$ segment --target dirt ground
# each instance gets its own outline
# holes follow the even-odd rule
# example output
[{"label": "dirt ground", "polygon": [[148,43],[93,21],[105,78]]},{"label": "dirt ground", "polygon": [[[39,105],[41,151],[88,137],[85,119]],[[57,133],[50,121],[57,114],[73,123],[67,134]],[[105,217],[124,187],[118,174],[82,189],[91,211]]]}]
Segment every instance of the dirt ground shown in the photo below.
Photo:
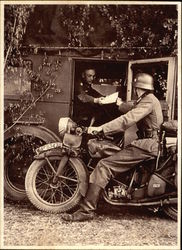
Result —
[{"label": "dirt ground", "polygon": [[88,222],[76,222],[72,223],[63,221],[59,214],[51,214],[39,211],[29,203],[20,204],[16,203],[5,202],[4,213],[4,247],[6,248],[14,246],[19,248],[30,247],[40,247],[48,246],[50,249],[55,247],[64,248],[74,247],[75,248],[84,247],[84,249],[95,247],[99,247],[99,249],[106,247],[112,247],[116,246],[120,248],[127,246],[143,246],[145,250],[149,246],[156,246],[168,246],[168,249],[178,249],[177,228],[177,223],[161,214],[151,212],[143,208],[134,208],[114,207],[104,203],[99,203],[98,216],[95,220]]}]

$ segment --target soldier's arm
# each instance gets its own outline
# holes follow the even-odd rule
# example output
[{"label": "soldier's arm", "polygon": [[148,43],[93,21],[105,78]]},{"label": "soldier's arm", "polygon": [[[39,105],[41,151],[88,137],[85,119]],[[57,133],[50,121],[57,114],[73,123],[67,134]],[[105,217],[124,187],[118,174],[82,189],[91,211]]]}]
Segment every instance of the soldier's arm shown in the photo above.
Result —
[{"label": "soldier's arm", "polygon": [[127,102],[123,102],[119,105],[118,110],[123,114],[125,114],[129,111],[134,107],[134,101],[129,101]]},{"label": "soldier's arm", "polygon": [[131,110],[125,114],[120,116],[117,118],[109,122],[102,125],[101,127],[105,134],[110,134],[119,132],[124,131],[131,126],[135,124],[146,116],[152,111],[153,107],[153,105],[152,100],[143,98],[144,99]]}]

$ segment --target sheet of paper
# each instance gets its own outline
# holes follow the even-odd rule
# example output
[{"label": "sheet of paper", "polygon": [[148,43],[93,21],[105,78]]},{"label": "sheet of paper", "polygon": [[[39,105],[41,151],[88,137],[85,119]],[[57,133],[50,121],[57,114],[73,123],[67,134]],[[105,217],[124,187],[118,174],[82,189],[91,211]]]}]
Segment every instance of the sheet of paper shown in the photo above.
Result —
[{"label": "sheet of paper", "polygon": [[104,104],[108,104],[115,103],[118,97],[119,93],[120,92],[116,92],[110,95],[108,95],[101,100],[101,103]]}]

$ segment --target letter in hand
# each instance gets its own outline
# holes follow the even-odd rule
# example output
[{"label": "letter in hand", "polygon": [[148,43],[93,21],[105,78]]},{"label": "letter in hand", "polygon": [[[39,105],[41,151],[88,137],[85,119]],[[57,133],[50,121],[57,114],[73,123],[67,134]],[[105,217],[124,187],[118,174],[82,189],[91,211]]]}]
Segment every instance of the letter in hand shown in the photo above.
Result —
[{"label": "letter in hand", "polygon": [[96,134],[102,131],[102,127],[100,126],[98,127],[88,127],[88,129],[87,133],[90,134]]},{"label": "letter in hand", "polygon": [[119,106],[123,103],[122,99],[118,97],[116,101],[116,105]]},{"label": "letter in hand", "polygon": [[100,100],[99,104],[105,105],[103,104],[109,104],[116,103],[117,97],[118,99],[119,92],[116,92],[110,95],[104,96],[106,97],[101,97]]}]

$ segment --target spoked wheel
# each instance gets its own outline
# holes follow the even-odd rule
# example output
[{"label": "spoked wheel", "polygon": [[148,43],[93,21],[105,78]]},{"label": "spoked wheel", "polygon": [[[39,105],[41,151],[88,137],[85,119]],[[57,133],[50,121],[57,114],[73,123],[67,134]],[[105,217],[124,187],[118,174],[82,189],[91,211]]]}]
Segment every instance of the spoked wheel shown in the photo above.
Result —
[{"label": "spoked wheel", "polygon": [[171,204],[169,205],[165,205],[163,208],[164,213],[172,219],[176,221],[177,221],[178,213],[177,204]]},{"label": "spoked wheel", "polygon": [[25,186],[27,195],[30,200],[38,209],[49,212],[54,213],[63,212],[67,211],[71,209],[77,205],[81,198],[80,188],[81,182],[80,182],[83,169],[78,168],[74,162],[68,161],[64,169],[62,174],[58,177],[54,179],[55,173],[54,175],[53,169],[56,171],[62,158],[57,156],[53,156],[49,158],[49,162],[44,159],[42,160],[35,160],[31,165],[27,173],[25,181]]}]

